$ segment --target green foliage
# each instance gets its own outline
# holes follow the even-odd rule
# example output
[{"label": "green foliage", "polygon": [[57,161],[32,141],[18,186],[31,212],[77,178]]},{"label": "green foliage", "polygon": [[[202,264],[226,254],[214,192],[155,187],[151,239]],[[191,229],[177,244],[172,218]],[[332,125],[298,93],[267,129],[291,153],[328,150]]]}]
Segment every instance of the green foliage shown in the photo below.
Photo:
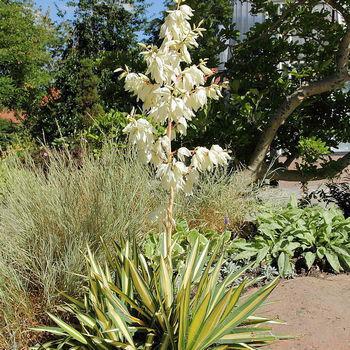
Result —
[{"label": "green foliage", "polygon": [[54,335],[57,339],[33,349],[72,349],[81,348],[94,350],[121,349],[193,349],[204,350],[213,346],[248,347],[254,349],[256,345],[266,344],[278,338],[270,333],[270,327],[259,327],[270,322],[266,319],[252,315],[277,285],[277,280],[243,299],[241,297],[245,287],[245,281],[237,287],[228,287],[245,271],[245,267],[218,284],[219,271],[222,263],[222,259],[211,269],[215,256],[208,257],[209,242],[200,250],[198,239],[187,256],[183,272],[174,272],[163,256],[160,257],[160,265],[154,269],[134,243],[132,248],[129,242],[117,247],[115,254],[110,254],[110,264],[116,268],[111,271],[100,265],[90,252],[88,258],[90,269],[88,279],[89,287],[83,300],[78,300],[68,297],[69,305],[64,308],[71,313],[77,322],[67,323],[53,315],[49,315],[58,327],[40,327],[38,331],[46,331]]},{"label": "green foliage", "polygon": [[100,81],[96,73],[95,61],[89,58],[80,58],[76,56],[72,56],[69,60],[58,63],[59,70],[56,74],[55,87],[48,92],[47,101],[33,108],[30,116],[25,123],[30,130],[32,135],[42,140],[46,143],[50,143],[57,138],[64,137],[73,138],[78,136],[81,130],[90,126],[95,118],[104,113],[100,98],[98,91],[98,85]]},{"label": "green foliage", "polygon": [[313,206],[305,208],[300,208],[292,201],[287,207],[278,211],[270,211],[260,214],[257,219],[258,233],[249,241],[238,239],[231,244],[231,250],[240,252],[234,258],[235,260],[246,259],[255,261],[255,265],[264,264],[272,264],[278,267],[279,273],[284,277],[291,277],[295,271],[295,262],[303,259],[304,266],[309,270],[315,263],[324,268],[327,262],[334,272],[350,270],[350,220],[345,218],[339,210],[333,207],[327,209],[317,206]]},{"label": "green foliage", "polygon": [[[172,236],[173,242],[172,258],[174,271],[183,271],[187,255],[194,247],[197,240],[200,249],[203,249],[208,244],[208,255],[215,254],[215,251],[219,246],[224,258],[220,273],[223,279],[245,266],[246,262],[242,260],[237,261],[233,252],[235,249],[235,240],[232,240],[233,232],[227,230],[221,233],[214,230],[203,228],[190,228],[184,219],[177,220],[175,230]],[[268,266],[264,266],[260,267],[255,264],[250,266],[234,283],[237,285],[247,278],[248,284],[264,283],[271,282],[275,277],[279,275],[278,271],[274,267]],[[160,263],[161,253],[158,246],[164,246],[163,237],[156,233],[150,233],[146,238],[143,244],[143,249],[145,257],[149,260],[155,269]]]},{"label": "green foliage", "polygon": [[41,156],[46,159],[42,166],[34,164],[35,159],[20,159],[9,157],[1,161],[0,218],[1,223],[0,230],[0,322],[6,322],[2,334],[10,338],[9,334],[20,336],[21,332],[16,330],[24,325],[13,320],[32,313],[30,299],[33,292],[40,301],[42,310],[57,300],[58,290],[65,290],[71,293],[79,293],[81,289],[81,274],[85,273],[84,257],[80,253],[86,251],[87,245],[98,252],[100,247],[100,236],[109,241],[122,237],[135,236],[141,240],[153,226],[148,218],[149,210],[155,209],[161,202],[156,191],[157,183],[151,181],[149,170],[141,165],[130,155],[119,153],[114,148],[106,147],[97,158],[86,156],[79,160],[69,157],[65,154],[47,152]]},{"label": "green foliage", "polygon": [[299,154],[303,162],[304,162],[303,167],[310,167],[315,166],[314,164],[317,160],[322,159],[322,157],[330,153],[330,150],[326,143],[320,140],[315,137],[306,138],[302,137],[299,141]]},{"label": "green foliage", "polygon": [[[83,254],[88,244],[101,262],[106,257],[100,243],[101,235],[106,241],[117,240],[121,237],[136,237],[141,246],[149,232],[155,232],[155,224],[150,221],[149,213],[163,204],[162,195],[158,182],[151,176],[150,169],[141,165],[134,157],[106,144],[95,156],[82,153],[71,157],[67,152],[50,152],[46,148],[34,153],[32,158],[17,148],[0,162],[0,263],[0,348],[10,349],[14,343],[23,348],[28,348],[27,323],[38,324],[46,310],[53,310],[58,301],[58,291],[63,290],[75,295],[82,291],[82,276],[86,273]],[[225,215],[230,218],[229,228],[239,227],[247,214],[255,211],[256,203],[251,188],[246,186],[240,177],[235,175],[229,176],[223,172],[216,172],[213,177],[206,175],[192,197],[184,198],[178,197],[175,206],[177,218],[184,217],[193,227],[200,226],[199,233],[223,232]],[[181,241],[185,244],[186,230],[183,225],[181,237]],[[21,154],[20,158],[15,157],[17,150]]]},{"label": "green foliage", "polygon": [[226,231],[220,234],[215,231],[206,229],[190,229],[187,222],[184,220],[179,220],[176,225],[175,232],[173,236],[174,241],[187,250],[193,247],[198,239],[199,247],[203,247],[209,243],[209,250],[213,251],[216,246],[222,246],[230,240],[231,232]]},{"label": "green foliage", "polygon": [[11,154],[15,154],[20,157],[25,153],[37,151],[38,147],[34,141],[30,136],[28,132],[22,124],[17,124],[10,121],[4,119],[0,119],[0,158],[4,158]]},{"label": "green foliage", "polygon": [[[190,229],[187,222],[184,220],[178,220],[176,224],[175,230],[172,236],[173,242],[173,249],[172,253],[173,257],[174,267],[178,270],[182,269],[188,251],[192,250],[196,242],[198,241],[199,247],[202,248],[208,244],[209,246],[209,254],[212,254],[217,246],[224,246],[231,239],[231,231],[226,231],[221,234],[215,231],[206,229],[197,229],[199,228]],[[157,266],[159,264],[161,253],[159,250],[160,245],[164,244],[164,242],[160,242],[161,236],[156,233],[151,233],[146,239],[144,243],[144,255]]]},{"label": "green foliage", "polygon": [[8,121],[4,119],[0,119],[0,152],[6,149],[8,145],[12,143],[15,138],[16,133],[17,129],[17,125],[10,121]]},{"label": "green foliage", "polygon": [[124,133],[122,131],[127,124],[127,113],[111,110],[110,112],[97,116],[93,121],[90,127],[86,129],[81,133],[80,137],[87,142],[94,152],[97,152],[103,148],[104,144],[109,142],[118,143],[124,141],[125,137]]},{"label": "green foliage", "polygon": [[55,30],[49,19],[38,12],[33,6],[32,1],[22,0],[0,1],[0,95],[0,109],[7,108],[21,110],[21,109],[28,110],[33,104],[38,103],[51,79],[51,73],[47,68],[51,61],[51,54],[50,49],[54,44],[56,40]]},{"label": "green foliage", "polygon": [[45,104],[32,111],[30,120],[28,120],[33,135],[50,143],[55,139],[61,137],[78,137],[82,129],[89,128],[95,119],[102,115],[104,110],[109,111],[113,109],[122,111],[129,110],[134,102],[124,90],[123,83],[118,80],[118,75],[114,72],[116,68],[127,65],[132,68],[140,67],[140,61],[138,57],[137,36],[144,26],[145,21],[144,17],[145,5],[143,0],[132,0],[125,4],[111,0],[106,1],[90,0],[69,1],[69,5],[74,6],[74,20],[66,26],[61,47],[62,54],[58,57],[55,69],[55,79],[52,86],[59,91],[59,96],[51,99]]},{"label": "green foliage", "polygon": [[350,217],[350,183],[329,183],[311,192],[305,199],[309,202],[316,200],[324,203],[327,205],[332,204],[336,204],[343,212],[346,219]]},{"label": "green foliage", "polygon": [[139,51],[137,43],[139,34],[144,30],[147,21],[145,17],[145,11],[148,6],[144,0],[129,0],[125,3],[112,0],[107,0],[102,2],[97,0],[74,0],[69,2],[75,6],[75,14],[76,18],[71,29],[72,35],[68,43],[68,47],[65,53],[68,61],[71,55],[77,55],[79,59],[86,58],[91,58],[95,60],[95,65],[96,73],[100,80],[98,87],[98,91],[100,96],[100,102],[105,110],[115,109],[122,111],[129,110],[135,101],[130,98],[129,94],[125,92],[123,84],[118,78],[118,75],[114,72],[116,68],[127,65],[133,69],[139,69],[143,64],[138,55]]},{"label": "green foliage", "polygon": [[[206,145],[219,142],[230,146],[238,160],[243,163],[248,162],[256,145],[257,140],[267,126],[270,119],[278,109],[287,96],[307,82],[323,78],[333,72],[335,67],[335,55],[341,38],[344,34],[346,27],[331,20],[332,16],[326,8],[315,10],[318,0],[309,0],[297,5],[292,1],[286,2],[280,11],[279,5],[271,1],[254,0],[250,2],[254,13],[266,13],[265,22],[256,24],[241,40],[237,40],[231,47],[232,57],[226,65],[225,76],[229,81],[229,88],[224,101],[212,103],[210,107],[195,120],[196,128],[190,131],[184,142],[191,145],[201,144]],[[288,156],[297,157],[299,140],[313,137],[325,143],[327,147],[335,147],[340,142],[349,142],[350,138],[349,106],[350,94],[348,88],[316,96],[304,101],[301,107],[293,113],[279,130],[272,144],[272,149],[283,149]],[[274,156],[272,151],[271,156],[267,158],[268,165]],[[210,13],[202,18],[211,17]],[[294,40],[297,36],[300,40]]]},{"label": "green foliage", "polygon": [[80,84],[76,98],[77,107],[83,115],[83,121],[85,125],[89,125],[91,123],[91,119],[103,113],[103,109],[99,101],[100,100],[98,92],[98,88],[99,80],[98,76],[94,74],[94,61],[90,59],[81,59],[80,62],[81,68],[78,74],[77,79]]},{"label": "green foliage", "polygon": [[179,198],[179,203],[176,209],[178,217],[185,219],[189,223],[191,227],[202,227],[206,230],[216,231],[221,233],[228,229],[236,233],[241,232],[246,220],[253,216],[256,212],[258,207],[257,191],[257,187],[253,184],[239,172],[233,172],[228,174],[225,170],[218,169],[213,172],[203,176],[193,195],[183,198]]}]

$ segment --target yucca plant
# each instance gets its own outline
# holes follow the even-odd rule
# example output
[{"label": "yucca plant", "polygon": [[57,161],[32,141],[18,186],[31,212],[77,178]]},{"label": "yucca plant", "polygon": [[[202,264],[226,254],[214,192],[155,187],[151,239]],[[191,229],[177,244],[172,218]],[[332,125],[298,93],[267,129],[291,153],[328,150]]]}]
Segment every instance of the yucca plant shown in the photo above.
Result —
[{"label": "yucca plant", "polygon": [[90,252],[87,258],[90,268],[88,279],[88,289],[82,301],[67,296],[69,303],[63,308],[72,314],[70,325],[52,314],[49,315],[58,327],[44,327],[36,329],[54,334],[57,339],[32,349],[106,350],[115,349],[162,349],[199,350],[211,348],[224,349],[253,349],[277,339],[266,325],[273,322],[265,318],[257,317],[252,315],[277,285],[277,280],[249,295],[241,295],[247,286],[245,282],[236,287],[233,282],[242,275],[248,266],[230,275],[220,284],[218,280],[223,259],[215,254],[208,256],[209,243],[200,251],[198,240],[188,256],[185,268],[179,272],[173,271],[162,254],[158,268],[150,268],[150,264],[136,246],[127,242],[121,246],[116,245],[116,254],[109,254],[110,264],[116,267],[112,273],[106,265],[103,269]]}]

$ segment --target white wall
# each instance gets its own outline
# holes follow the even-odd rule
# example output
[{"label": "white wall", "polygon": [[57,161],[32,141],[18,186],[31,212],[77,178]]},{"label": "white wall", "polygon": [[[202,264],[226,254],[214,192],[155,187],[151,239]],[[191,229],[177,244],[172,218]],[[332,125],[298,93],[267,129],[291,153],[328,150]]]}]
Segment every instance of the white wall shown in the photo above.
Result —
[{"label": "white wall", "polygon": [[[240,31],[239,40],[243,40],[245,38],[245,34],[249,31],[249,29],[257,23],[262,23],[265,19],[265,14],[260,14],[253,16],[250,12],[252,7],[250,2],[248,1],[233,0],[233,17],[232,21],[236,24],[236,29]],[[229,50],[227,48],[224,52],[220,53],[220,62],[227,62],[230,57]],[[223,69],[225,64],[223,64],[218,69]]]},{"label": "white wall", "polygon": [[236,23],[236,28],[240,31],[240,35],[239,39],[244,39],[245,35],[249,30],[253,26],[257,23],[262,23],[265,19],[265,15],[261,14],[254,16],[250,13],[252,7],[249,1],[242,3],[238,0],[235,0],[233,10],[233,22]]}]

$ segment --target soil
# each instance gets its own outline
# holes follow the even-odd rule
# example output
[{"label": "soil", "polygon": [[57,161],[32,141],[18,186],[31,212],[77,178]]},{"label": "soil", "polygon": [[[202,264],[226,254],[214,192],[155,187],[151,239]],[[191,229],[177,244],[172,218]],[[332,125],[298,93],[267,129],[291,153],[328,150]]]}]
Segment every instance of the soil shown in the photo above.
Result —
[{"label": "soil", "polygon": [[271,295],[266,304],[256,315],[266,316],[277,318],[286,322],[286,324],[273,326],[274,333],[282,335],[290,335],[296,338],[289,340],[285,340],[277,342],[267,347],[267,349],[274,350],[350,350],[350,275],[321,275],[317,277],[298,277],[294,279],[282,281]]}]

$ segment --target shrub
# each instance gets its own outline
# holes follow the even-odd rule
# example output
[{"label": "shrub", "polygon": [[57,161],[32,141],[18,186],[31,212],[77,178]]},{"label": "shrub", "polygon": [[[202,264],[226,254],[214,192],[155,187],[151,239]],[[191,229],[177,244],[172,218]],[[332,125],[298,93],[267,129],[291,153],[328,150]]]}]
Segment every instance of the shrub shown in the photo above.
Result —
[{"label": "shrub", "polygon": [[[227,230],[222,233],[203,228],[190,228],[185,220],[178,220],[172,237],[173,239],[172,253],[173,267],[175,270],[180,271],[184,268],[184,264],[188,252],[192,250],[198,240],[199,247],[204,248],[208,243],[208,254],[211,255],[214,253],[217,246],[223,247],[222,254],[224,258],[220,272],[222,280],[228,276],[247,265],[247,261],[234,261],[234,255],[230,255],[232,240],[232,232]],[[273,267],[267,266],[260,267],[251,265],[246,268],[244,273],[234,283],[241,283],[245,278],[247,281],[247,286],[265,285],[266,283],[270,282],[279,275],[278,271]],[[153,267],[159,266],[160,262],[161,253],[158,247],[164,245],[159,234],[151,233],[145,240],[143,247],[145,257],[151,262]]]},{"label": "shrub", "polygon": [[268,319],[252,316],[253,312],[257,309],[277,285],[276,281],[244,298],[240,298],[245,288],[245,281],[237,287],[229,287],[244,272],[245,268],[229,276],[219,284],[218,282],[222,259],[211,269],[215,256],[208,257],[209,241],[201,251],[197,240],[187,258],[186,264],[182,272],[173,271],[167,258],[161,254],[159,267],[153,269],[134,244],[132,249],[129,243],[117,248],[117,254],[110,257],[115,268],[111,273],[108,268],[102,268],[90,252],[88,260],[90,266],[89,287],[83,300],[78,300],[68,297],[70,304],[65,308],[74,316],[74,321],[67,323],[55,316],[49,315],[58,327],[41,327],[37,329],[54,334],[57,339],[34,349],[78,349],[104,350],[113,349],[195,349],[202,350],[221,345],[236,348],[252,348],[256,345],[261,345],[277,339],[267,328],[260,328],[262,324],[270,323]]},{"label": "shrub", "polygon": [[126,114],[118,111],[111,110],[107,113],[101,115],[93,119],[92,124],[81,133],[80,137],[87,142],[89,147],[95,152],[99,152],[107,142],[119,142],[124,141],[125,137],[122,132],[127,123]]},{"label": "shrub", "polygon": [[288,206],[278,211],[269,211],[261,214],[257,217],[258,233],[249,243],[244,239],[238,239],[231,246],[232,251],[240,251],[234,258],[235,260],[246,259],[255,259],[257,265],[261,263],[277,265],[280,274],[285,277],[292,276],[294,272],[296,260],[302,259],[306,268],[309,269],[315,263],[323,267],[327,264],[336,272],[350,269],[350,219],[345,219],[342,213],[334,207],[327,209],[317,206],[313,206],[305,208],[299,208],[295,200],[290,202]]},{"label": "shrub", "polygon": [[[227,244],[231,237],[231,231],[226,231],[222,234],[212,230],[195,228],[190,229],[186,221],[181,219],[176,222],[175,230],[172,237],[173,239],[172,258],[174,263],[173,267],[178,270],[182,268],[188,251],[192,250],[197,240],[201,249],[208,244],[209,246],[209,254],[212,254],[216,246]],[[163,237],[157,233],[152,233],[145,239],[144,246],[144,254],[155,266],[159,265],[161,253],[158,246],[165,244],[159,240]]]},{"label": "shrub", "polygon": [[17,125],[10,121],[8,121],[4,119],[0,119],[0,151],[6,149],[8,145],[12,142],[15,137],[15,134],[17,130]]}]

